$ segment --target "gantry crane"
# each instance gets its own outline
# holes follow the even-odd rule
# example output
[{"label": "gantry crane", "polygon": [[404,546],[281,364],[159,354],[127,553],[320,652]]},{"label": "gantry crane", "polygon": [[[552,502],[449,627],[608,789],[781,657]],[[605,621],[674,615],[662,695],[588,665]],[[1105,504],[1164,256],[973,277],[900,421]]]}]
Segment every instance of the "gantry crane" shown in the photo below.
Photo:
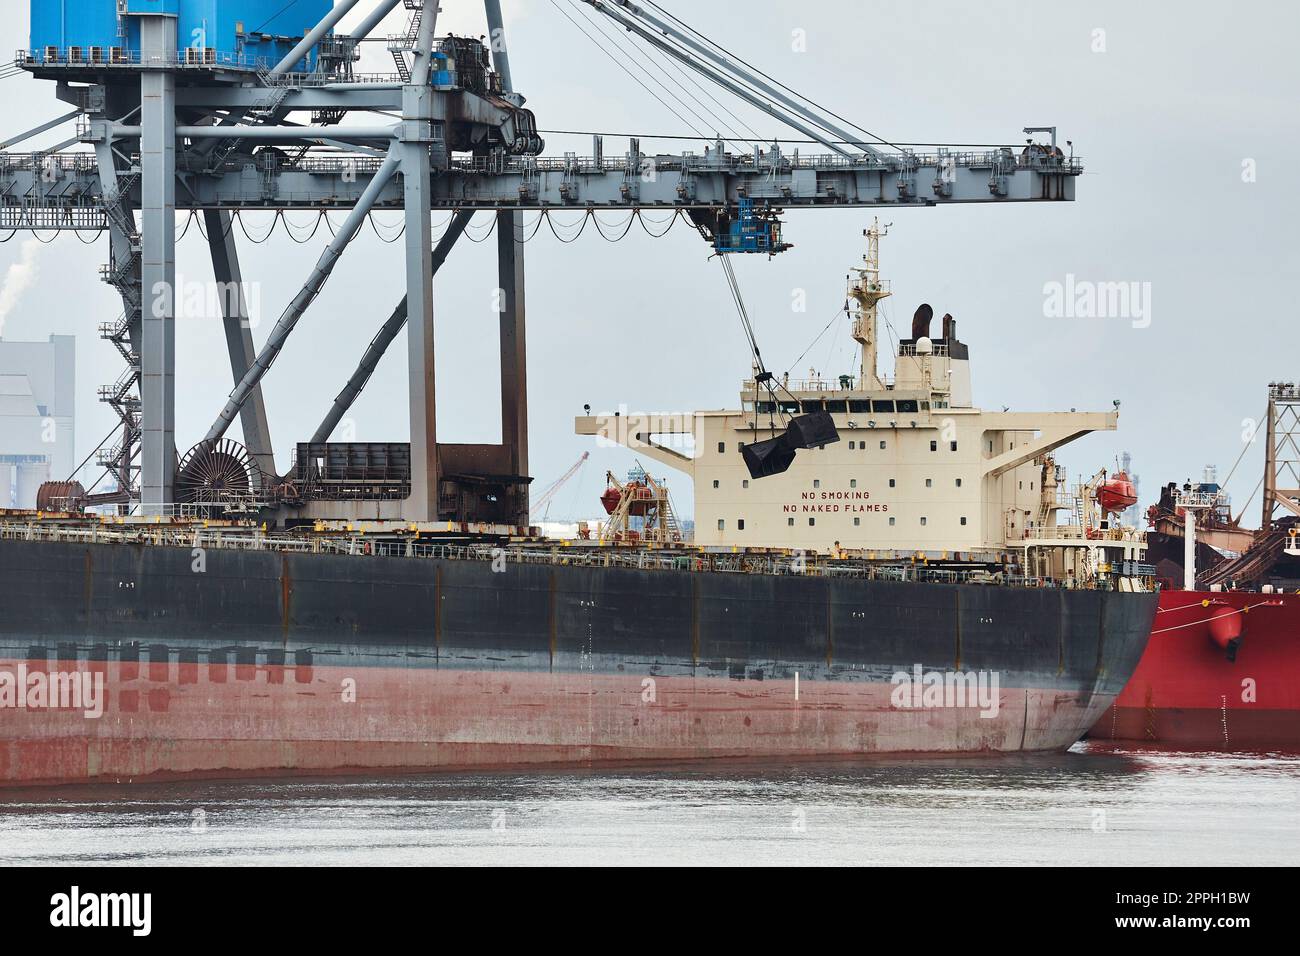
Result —
[{"label": "gantry crane", "polygon": [[[528,521],[528,475],[524,271],[525,213],[656,210],[688,217],[719,253],[776,253],[785,248],[779,216],[785,209],[1072,200],[1081,162],[1051,145],[919,151],[879,140],[740,60],[653,3],[582,0],[597,14],[654,51],[813,140],[825,153],[789,151],[773,140],[732,150],[721,137],[703,154],[647,155],[635,138],[620,156],[606,157],[602,137],[593,136],[593,156],[546,157],[534,115],[514,85],[499,0],[483,0],[489,42],[437,34],[438,8],[421,0],[378,0],[349,34],[335,28],[362,0],[308,0],[265,8],[275,24],[254,26],[241,14],[266,0],[225,4],[214,17],[204,0],[33,0],[33,39],[14,66],[51,83],[71,111],[0,143],[0,230],[98,230],[109,237],[104,277],[121,295],[122,313],[100,327],[127,367],[100,395],[118,414],[121,427],[99,456],[120,490],[88,501],[117,501],[142,513],[169,514],[178,500],[210,506],[227,495],[280,509],[267,514],[323,520],[365,516],[409,523],[478,521],[518,527]],[[314,433],[282,475],[275,464],[261,382],[372,210],[403,210],[404,292]],[[476,210],[496,215],[500,308],[501,444],[443,444],[436,441],[433,382],[433,278]],[[175,441],[175,220],[177,211],[201,216],[221,297],[234,388],[203,438],[181,458]],[[345,219],[260,346],[251,338],[232,223],[241,210],[347,211]],[[338,423],[403,327],[408,338],[410,443],[400,447],[329,442]],[[389,76],[357,73],[358,47],[401,2],[408,13],[407,30],[388,39],[399,70]],[[69,121],[76,134],[49,150],[16,153],[9,148]],[[437,207],[453,214],[435,244],[430,212]],[[305,490],[328,486],[348,491],[316,500]],[[238,417],[244,445],[226,437]],[[85,16],[53,16],[69,3]]]}]

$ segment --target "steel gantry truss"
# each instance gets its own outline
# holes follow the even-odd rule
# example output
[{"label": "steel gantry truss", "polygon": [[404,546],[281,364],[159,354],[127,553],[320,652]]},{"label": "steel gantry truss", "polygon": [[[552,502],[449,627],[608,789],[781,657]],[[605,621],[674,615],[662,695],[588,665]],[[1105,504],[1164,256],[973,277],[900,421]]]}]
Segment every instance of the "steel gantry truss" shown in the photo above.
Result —
[{"label": "steel gantry truss", "polygon": [[1266,450],[1262,523],[1260,527],[1262,535],[1272,530],[1280,508],[1290,517],[1300,516],[1300,388],[1294,382],[1270,384],[1266,426]]},{"label": "steel gantry truss", "polygon": [[[122,299],[122,314],[100,328],[127,364],[123,377],[100,393],[120,417],[120,437],[99,455],[120,490],[94,500],[117,500],[150,513],[174,505],[180,461],[195,463],[186,488],[201,474],[229,475],[226,432],[238,417],[252,468],[240,496],[287,502],[307,517],[377,516],[416,522],[451,520],[527,524],[528,480],[524,269],[525,216],[559,210],[667,210],[686,217],[721,251],[780,252],[778,216],[786,209],[1071,200],[1081,163],[1052,146],[914,150],[881,142],[736,58],[657,6],[617,0],[584,0],[594,11],[662,55],[806,136],[826,151],[801,154],[774,141],[731,152],[721,137],[702,153],[646,155],[635,138],[621,156],[607,157],[597,135],[591,157],[546,158],[533,115],[513,86],[499,0],[484,0],[490,46],[458,36],[437,39],[437,6],[418,0],[380,0],[349,35],[333,29],[360,0],[338,0],[329,14],[275,64],[177,50],[175,17],[124,11],[139,20],[140,55],[91,62],[49,51],[19,53],[16,65],[57,84],[57,96],[74,110],[0,144],[0,229],[100,231],[108,233],[109,260],[102,273]],[[368,215],[386,209],[404,211],[405,294],[382,326],[302,453],[326,443],[390,344],[405,326],[409,353],[410,473],[406,497],[361,502],[303,500],[290,475],[277,472],[260,384]],[[449,445],[436,442],[433,367],[433,278],[471,217],[483,209],[495,215],[500,283],[501,445]],[[234,388],[201,442],[180,460],[175,442],[175,216],[177,211],[201,216],[221,297]],[[346,218],[259,348],[252,340],[232,224],[239,211],[346,210]],[[399,71],[390,77],[354,73],[358,46],[400,2],[408,12],[408,30],[388,39]],[[71,119],[77,136],[43,152],[13,152],[8,148]],[[430,223],[435,208],[454,214],[435,246]]]}]

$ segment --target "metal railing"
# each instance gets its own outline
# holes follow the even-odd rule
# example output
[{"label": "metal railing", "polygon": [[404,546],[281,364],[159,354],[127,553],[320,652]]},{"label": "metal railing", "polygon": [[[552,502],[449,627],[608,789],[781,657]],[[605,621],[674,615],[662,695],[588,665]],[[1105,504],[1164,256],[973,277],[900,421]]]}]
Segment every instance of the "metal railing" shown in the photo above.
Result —
[{"label": "metal railing", "polygon": [[[898,350],[898,356],[916,356],[918,353],[915,343],[900,343]],[[947,344],[933,343],[929,352],[919,354],[930,354],[936,356],[949,356],[949,347]]]},{"label": "metal railing", "polygon": [[170,55],[128,49],[124,47],[73,46],[44,48],[34,50],[20,49],[15,54],[14,65],[20,67],[65,66],[73,67],[124,68],[163,64],[180,68],[209,70],[215,67],[249,69],[268,68],[276,64],[266,57],[217,51],[213,49],[180,48]]},{"label": "metal railing", "polygon": [[[783,575],[950,584],[1033,587],[1059,586],[1047,579],[1025,577],[988,569],[931,567],[922,563],[874,564],[854,559],[833,560],[796,553],[711,552],[700,549],[641,549],[594,546],[583,542],[465,543],[434,543],[412,536],[399,539],[352,534],[270,534],[246,525],[215,527],[197,524],[177,525],[164,523],[122,523],[110,517],[100,524],[67,524],[54,520],[0,523],[0,540],[43,541],[87,544],[144,544],[152,546],[422,559],[494,562],[553,566],[614,567],[638,570]],[[169,506],[176,517],[189,517],[202,512],[201,506]],[[1106,582],[1084,585],[1105,588]]]},{"label": "metal railing", "polygon": [[1026,528],[1022,533],[1021,539],[1029,541],[1048,540],[1052,539],[1088,541],[1100,544],[1115,543],[1140,543],[1145,541],[1145,534],[1136,530],[1128,531],[1118,528],[1104,530],[1096,529],[1083,529],[1075,525]]}]

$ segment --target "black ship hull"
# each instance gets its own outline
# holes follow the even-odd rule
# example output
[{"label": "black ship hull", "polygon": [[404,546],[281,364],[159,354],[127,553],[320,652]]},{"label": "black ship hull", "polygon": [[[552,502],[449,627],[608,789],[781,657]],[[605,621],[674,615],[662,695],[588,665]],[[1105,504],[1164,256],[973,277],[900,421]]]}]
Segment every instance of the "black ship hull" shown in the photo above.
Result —
[{"label": "black ship hull", "polygon": [[0,544],[0,782],[12,784],[127,779],[185,774],[222,775],[402,768],[502,767],[550,763],[873,754],[1060,751],[1074,743],[1116,697],[1137,665],[1151,629],[1157,595],[881,580],[866,577],[640,569],[567,564],[561,548],[545,561],[356,555],[5,538]]}]

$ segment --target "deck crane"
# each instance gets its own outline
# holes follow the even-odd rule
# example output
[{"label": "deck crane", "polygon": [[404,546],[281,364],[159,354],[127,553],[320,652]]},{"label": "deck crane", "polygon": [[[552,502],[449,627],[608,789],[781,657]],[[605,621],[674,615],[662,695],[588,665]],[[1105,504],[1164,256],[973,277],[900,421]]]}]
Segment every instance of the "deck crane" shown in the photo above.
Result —
[{"label": "deck crane", "polygon": [[546,520],[549,512],[549,507],[557,493],[583,466],[589,457],[589,452],[584,451],[582,455],[566,472],[550,485],[535,499],[531,503],[531,511],[535,513],[538,509],[542,509],[542,520]]},{"label": "deck crane", "polygon": [[[818,143],[823,153],[786,153],[776,141],[751,139],[752,150],[729,151],[720,138],[706,154],[647,154],[636,137],[616,159],[596,134],[591,156],[547,157],[536,118],[514,78],[499,0],[482,0],[490,44],[465,36],[438,36],[438,5],[424,0],[230,0],[214,13],[209,0],[76,0],[79,16],[66,16],[67,0],[31,0],[31,37],[10,71],[48,82],[67,111],[16,135],[0,132],[0,231],[106,233],[108,257],[101,275],[121,301],[121,312],[99,328],[126,364],[117,381],[99,391],[120,422],[97,459],[119,490],[83,499],[161,517],[229,494],[262,507],[266,522],[372,520],[421,529],[457,522],[509,529],[525,526],[529,512],[524,247],[540,217],[606,215],[615,210],[691,221],[718,252],[773,254],[787,248],[779,217],[788,209],[1071,201],[1083,164],[1052,145],[913,151],[876,137],[787,88],[647,0],[587,0],[569,5],[594,24],[608,18],[655,51]],[[177,336],[176,249],[178,228],[195,219],[206,237],[216,284],[237,291],[254,278],[235,241],[244,213],[298,211],[318,217],[341,213],[318,260],[258,346],[243,294],[219,296],[233,387],[208,431],[183,457],[176,445]],[[295,340],[324,334],[310,307],[323,297],[335,265],[375,210],[401,211],[401,287],[357,367],[285,474],[276,469],[262,384],[278,355]],[[501,441],[477,444],[439,442],[435,429],[433,277],[477,211],[494,218],[499,289]],[[392,342],[406,330],[409,440],[403,444],[329,441]],[[388,40],[400,62],[396,75],[360,73],[360,45],[393,12],[406,16],[406,29]],[[76,131],[54,147],[23,152],[25,141],[67,123]],[[346,494],[302,496],[322,467]],[[448,228],[435,243],[432,211],[447,212]],[[337,25],[352,10],[366,13],[348,34]],[[243,445],[226,436],[238,419]]]}]

